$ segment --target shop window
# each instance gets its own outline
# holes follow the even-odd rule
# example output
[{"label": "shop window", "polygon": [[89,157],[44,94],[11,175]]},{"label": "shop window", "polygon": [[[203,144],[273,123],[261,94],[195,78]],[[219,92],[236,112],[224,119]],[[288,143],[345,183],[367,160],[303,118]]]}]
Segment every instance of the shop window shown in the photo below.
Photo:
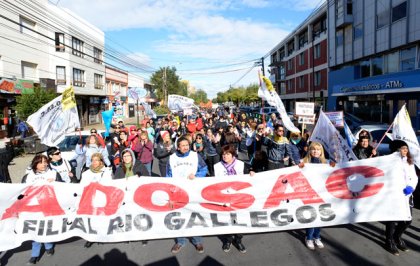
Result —
[{"label": "shop window", "polygon": [[416,48],[417,47],[409,47],[411,48],[404,49],[400,51],[400,67],[401,71],[405,71],[414,70],[415,68]]},{"label": "shop window", "polygon": [[395,52],[385,55],[385,73],[391,73],[398,72],[399,70],[399,51]]},{"label": "shop window", "polygon": [[377,13],[376,20],[376,28],[379,29],[385,26],[389,25],[390,21],[390,17],[389,10],[386,10],[382,12],[378,14]]},{"label": "shop window", "polygon": [[374,76],[378,75],[382,75],[384,73],[383,68],[383,58],[382,56],[378,56],[380,57],[372,58],[372,75]]},{"label": "shop window", "polygon": [[66,77],[65,66],[56,66],[56,84],[59,85],[65,85],[66,83]]},{"label": "shop window", "polygon": [[392,22],[395,22],[401,19],[406,17],[407,13],[407,3],[406,1],[392,8]]},{"label": "shop window", "polygon": [[366,61],[361,61],[360,64],[360,77],[362,78],[371,76],[370,75],[370,61],[368,60],[364,60]]}]

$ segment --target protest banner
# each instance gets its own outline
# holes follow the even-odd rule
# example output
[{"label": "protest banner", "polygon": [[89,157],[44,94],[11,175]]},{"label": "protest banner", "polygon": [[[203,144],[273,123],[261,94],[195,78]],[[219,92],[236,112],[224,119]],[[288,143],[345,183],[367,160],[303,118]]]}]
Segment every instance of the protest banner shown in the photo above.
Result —
[{"label": "protest banner", "polygon": [[336,127],[340,127],[340,128],[344,127],[344,116],[342,111],[338,111],[336,112],[326,112],[324,113],[330,120],[332,124]]},{"label": "protest banner", "polygon": [[314,103],[312,102],[296,102],[296,108],[295,114],[298,116],[313,116],[314,114]]},{"label": "protest banner", "polygon": [[408,202],[403,192],[405,185],[403,178],[394,178],[403,172],[401,160],[397,160],[396,153],[387,156],[339,164],[334,167],[324,164],[305,164],[304,168],[292,167],[258,173],[252,177],[247,175],[223,177],[187,179],[175,178],[136,177],[100,183],[94,182],[87,185],[59,183],[25,184],[3,184],[0,188],[1,197],[0,202],[0,250],[6,250],[20,246],[25,240],[35,240],[41,242],[54,242],[77,236],[92,242],[115,242],[136,240],[170,238],[188,236],[265,232],[329,226],[360,222],[409,220],[411,217]]},{"label": "protest banner", "polygon": [[168,98],[168,108],[172,111],[182,111],[186,108],[193,108],[195,107],[194,102],[194,100],[190,98],[178,95],[169,95]]}]

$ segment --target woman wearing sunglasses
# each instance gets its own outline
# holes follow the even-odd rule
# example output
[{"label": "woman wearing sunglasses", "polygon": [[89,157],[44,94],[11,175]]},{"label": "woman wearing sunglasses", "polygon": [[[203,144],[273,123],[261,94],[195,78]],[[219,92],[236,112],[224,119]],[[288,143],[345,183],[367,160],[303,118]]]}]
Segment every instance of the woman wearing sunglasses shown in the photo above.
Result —
[{"label": "woman wearing sunglasses", "polygon": [[67,183],[77,183],[78,181],[76,177],[75,170],[75,168],[65,159],[61,157],[61,151],[56,147],[51,147],[47,149],[47,154],[50,167],[56,171],[60,174],[62,180]]}]

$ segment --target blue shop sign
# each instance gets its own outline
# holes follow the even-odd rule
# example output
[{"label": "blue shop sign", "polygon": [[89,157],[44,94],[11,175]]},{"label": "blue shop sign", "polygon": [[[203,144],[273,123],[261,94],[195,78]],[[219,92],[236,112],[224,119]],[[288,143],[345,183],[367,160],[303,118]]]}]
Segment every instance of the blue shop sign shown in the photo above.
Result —
[{"label": "blue shop sign", "polygon": [[338,85],[333,86],[332,96],[358,95],[369,94],[397,93],[406,92],[420,91],[420,86],[419,79],[420,71],[416,70],[416,71],[405,72],[388,75],[387,74],[385,79],[382,75],[381,78],[375,78],[363,79],[362,81]]}]

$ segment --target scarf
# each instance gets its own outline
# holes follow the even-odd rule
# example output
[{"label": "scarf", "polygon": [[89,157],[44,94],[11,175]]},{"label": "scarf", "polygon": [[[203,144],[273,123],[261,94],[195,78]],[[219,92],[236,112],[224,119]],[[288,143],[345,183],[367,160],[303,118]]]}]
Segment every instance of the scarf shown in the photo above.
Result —
[{"label": "scarf", "polygon": [[125,176],[125,177],[129,177],[134,175],[132,167],[132,163],[127,163],[129,164],[125,164],[126,171]]},{"label": "scarf", "polygon": [[102,172],[104,165],[103,164],[99,165],[97,168],[94,168],[91,164],[90,169],[93,173],[97,173]]},{"label": "scarf", "polygon": [[309,163],[322,163],[320,159],[321,158],[311,157],[311,162]]},{"label": "scarf", "polygon": [[236,158],[233,158],[233,160],[231,164],[228,164],[222,160],[221,162],[223,166],[224,166],[227,171],[227,174],[230,175],[235,175],[237,174],[234,167],[236,164]]}]

